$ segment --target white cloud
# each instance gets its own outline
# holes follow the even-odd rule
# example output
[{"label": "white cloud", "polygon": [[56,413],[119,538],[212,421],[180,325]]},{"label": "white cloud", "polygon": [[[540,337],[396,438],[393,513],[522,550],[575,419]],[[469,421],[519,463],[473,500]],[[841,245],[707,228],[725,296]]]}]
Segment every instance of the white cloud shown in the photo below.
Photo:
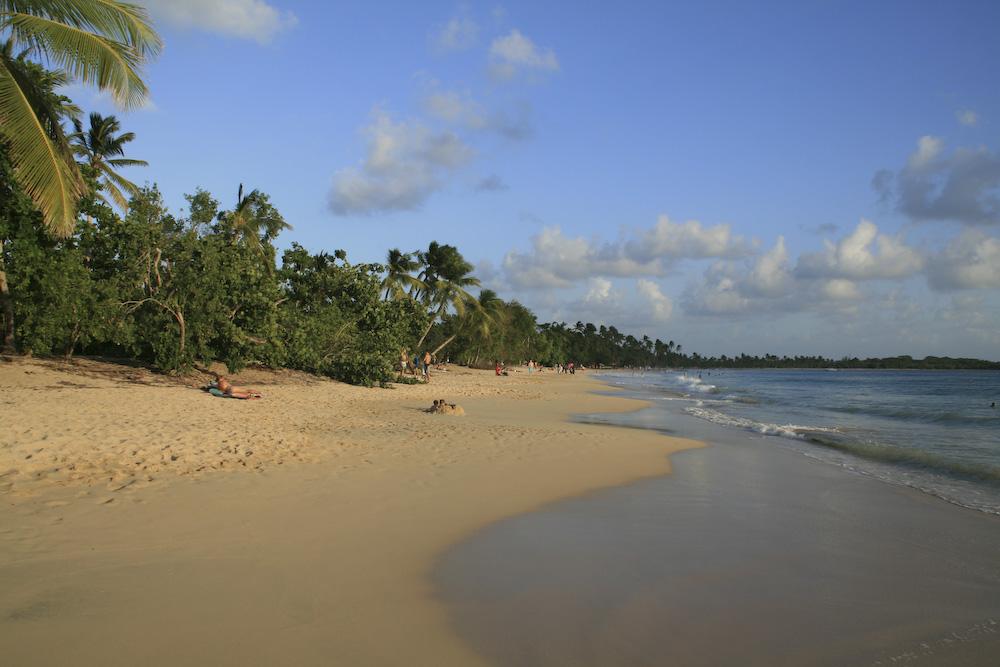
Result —
[{"label": "white cloud", "polygon": [[791,279],[788,262],[788,257],[784,237],[779,235],[773,248],[759,257],[755,262],[745,281],[745,289],[750,295],[770,298],[782,296],[787,293],[789,284]]},{"label": "white cloud", "polygon": [[909,157],[907,163],[907,167],[912,170],[919,170],[930,166],[932,162],[938,158],[943,150],[943,142],[940,138],[929,136],[923,136],[918,139],[917,149]]},{"label": "white cloud", "polygon": [[978,122],[979,118],[977,113],[975,111],[967,109],[968,110],[962,110],[956,111],[956,117],[959,123],[966,126],[975,126]]},{"label": "white cloud", "polygon": [[628,277],[662,276],[666,274],[673,264],[683,259],[726,258],[741,257],[751,253],[750,245],[741,237],[733,236],[727,224],[707,227],[696,221],[674,224],[664,215],[652,228],[634,231],[632,239],[615,242],[566,237],[558,227],[548,227],[532,238],[532,248],[527,252],[510,251],[505,257],[503,265],[511,285],[522,288],[571,287],[575,281],[595,276]]},{"label": "white cloud", "polygon": [[691,313],[709,315],[746,314],[789,309],[788,301],[795,287],[793,277],[790,270],[784,238],[779,235],[773,248],[755,258],[752,262],[717,261],[706,270],[701,283],[688,288],[684,301],[685,310]]},{"label": "white cloud", "polygon": [[487,122],[486,113],[482,107],[468,96],[464,96],[454,91],[439,91],[427,95],[423,100],[424,109],[430,114],[449,123],[460,124],[473,129],[481,129],[485,127]]},{"label": "white cloud", "polygon": [[639,279],[636,284],[638,293],[646,300],[650,317],[654,322],[663,322],[669,319],[672,312],[673,305],[671,300],[663,294],[659,286],[655,282],[645,279]]},{"label": "white cloud", "polygon": [[900,238],[879,234],[877,226],[872,222],[862,219],[853,232],[836,244],[825,240],[825,252],[800,255],[795,271],[797,275],[804,278],[842,278],[850,280],[861,280],[907,278],[923,268],[923,259],[919,253],[906,245]]},{"label": "white cloud", "polygon": [[822,286],[822,293],[829,299],[835,301],[852,301],[861,299],[862,295],[860,292],[856,283],[847,279],[835,278],[824,282]]},{"label": "white cloud", "polygon": [[606,304],[612,300],[612,289],[613,285],[611,281],[600,277],[590,278],[590,286],[584,298],[584,302],[590,304]]},{"label": "white cloud", "polygon": [[417,208],[434,192],[443,186],[443,177],[467,164],[474,155],[473,150],[451,132],[434,132],[419,123],[394,122],[387,113],[376,111],[372,123],[363,131],[367,136],[367,157],[360,166],[342,169],[334,175],[329,200],[330,211],[338,215],[365,214]]},{"label": "white cloud", "polygon": [[531,135],[530,107],[524,103],[512,111],[489,111],[467,94],[463,94],[453,91],[434,91],[423,97],[423,107],[428,114],[451,125],[474,131],[491,131],[513,140],[525,139]]},{"label": "white cloud", "polygon": [[937,289],[969,289],[1000,288],[1000,239],[988,236],[977,230],[967,230],[951,241],[940,254],[930,259],[928,269],[928,279],[931,286]]},{"label": "white cloud", "polygon": [[502,80],[512,79],[520,71],[554,72],[559,70],[560,66],[554,51],[537,47],[533,41],[515,28],[507,35],[494,39],[490,48],[491,74],[496,78]]},{"label": "white cloud", "polygon": [[467,50],[476,44],[480,27],[470,17],[453,17],[432,36],[432,43],[435,49],[443,53]]},{"label": "white cloud", "polygon": [[625,257],[620,246],[613,244],[598,245],[581,237],[571,238],[564,235],[559,227],[547,227],[532,238],[532,249],[526,253],[511,251],[506,254],[503,263],[509,282],[516,287],[526,289],[556,287],[570,287],[577,281],[594,276],[621,276],[659,275],[663,270],[656,261],[642,264]]},{"label": "white cloud", "polygon": [[268,43],[280,32],[293,28],[299,20],[291,11],[277,9],[262,0],[144,0],[146,4],[154,15],[169,23],[186,28],[193,28],[256,41],[263,44]]},{"label": "white cloud", "polygon": [[665,215],[661,215],[654,227],[639,234],[638,238],[629,242],[626,248],[629,256],[641,261],[648,261],[658,257],[716,258],[745,256],[751,252],[750,245],[741,237],[732,235],[729,225],[722,224],[706,227],[697,221],[691,220],[681,223],[674,223]]}]

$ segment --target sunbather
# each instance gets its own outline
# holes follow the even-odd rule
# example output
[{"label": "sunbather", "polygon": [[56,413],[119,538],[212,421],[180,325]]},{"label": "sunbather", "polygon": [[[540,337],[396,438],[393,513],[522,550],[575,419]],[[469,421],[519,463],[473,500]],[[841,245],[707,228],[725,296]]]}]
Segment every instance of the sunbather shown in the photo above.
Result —
[{"label": "sunbather", "polygon": [[241,399],[255,399],[263,397],[259,392],[250,389],[237,387],[233,386],[224,376],[218,375],[215,384],[216,388],[221,391],[225,397]]}]

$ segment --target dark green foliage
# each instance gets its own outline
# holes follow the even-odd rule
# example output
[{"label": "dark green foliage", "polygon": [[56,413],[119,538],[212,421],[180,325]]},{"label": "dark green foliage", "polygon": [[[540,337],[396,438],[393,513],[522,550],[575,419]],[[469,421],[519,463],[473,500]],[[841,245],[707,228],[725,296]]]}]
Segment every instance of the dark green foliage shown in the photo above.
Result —
[{"label": "dark green foliage", "polygon": [[280,272],[285,298],[279,312],[284,344],[284,363],[291,367],[327,375],[351,383],[368,385],[386,383],[394,377],[394,369],[401,351],[417,339],[427,320],[427,313],[415,301],[408,299],[386,301],[381,299],[381,266],[377,264],[349,264],[343,251],[331,256],[325,253],[313,255],[297,244],[284,253]]},{"label": "dark green foliage", "polygon": [[[87,267],[87,255],[75,236],[61,241],[53,239],[42,227],[41,214],[36,211],[31,201],[13,184],[9,163],[0,151],[0,240],[2,251],[0,268],[9,287],[10,305],[13,312],[13,334],[22,351],[37,354],[71,354],[77,345],[84,345],[107,336],[114,307],[104,286],[94,281]],[[91,211],[99,215],[112,214],[106,207]]]}]

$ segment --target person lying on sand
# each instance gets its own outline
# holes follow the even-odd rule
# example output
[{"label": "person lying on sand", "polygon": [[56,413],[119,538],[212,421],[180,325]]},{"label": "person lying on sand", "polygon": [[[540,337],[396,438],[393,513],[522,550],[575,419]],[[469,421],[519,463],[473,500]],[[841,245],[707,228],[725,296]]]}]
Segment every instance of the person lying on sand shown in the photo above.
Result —
[{"label": "person lying on sand", "polygon": [[209,386],[209,391],[211,391],[212,385],[225,397],[245,400],[262,398],[262,394],[254,390],[234,386],[224,376],[218,375],[216,381]]}]

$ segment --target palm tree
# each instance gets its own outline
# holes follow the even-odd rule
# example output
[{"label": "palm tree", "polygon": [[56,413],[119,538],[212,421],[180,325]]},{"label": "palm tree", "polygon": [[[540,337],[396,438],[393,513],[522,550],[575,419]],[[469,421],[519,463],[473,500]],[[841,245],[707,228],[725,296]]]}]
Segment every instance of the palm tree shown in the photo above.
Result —
[{"label": "palm tree", "polygon": [[432,308],[431,320],[417,344],[418,349],[437,320],[452,308],[459,317],[463,315],[467,305],[476,305],[476,300],[465,288],[480,285],[480,281],[471,274],[473,266],[465,260],[454,246],[439,244],[435,241],[430,244],[427,253],[421,253],[425,268],[421,275],[421,279],[427,287],[419,293],[425,304]]},{"label": "palm tree", "polygon": [[[25,49],[25,53],[62,72],[66,77],[109,91],[123,109],[138,107],[146,98],[148,90],[140,75],[141,66],[159,53],[163,43],[150,24],[145,8],[113,0],[0,0],[0,33],[8,33],[12,47]],[[69,235],[75,225],[77,200],[85,189],[65,136],[54,136],[43,117],[29,85],[11,52],[0,51],[0,127],[18,183],[42,213],[47,228],[57,235]]]},{"label": "palm tree", "polygon": [[414,257],[414,253],[404,253],[397,248],[388,250],[386,264],[386,275],[382,282],[382,286],[385,290],[384,300],[404,298],[408,292],[412,294],[419,290],[426,290],[426,284],[418,278],[411,274],[422,266],[420,260]]},{"label": "palm tree", "polygon": [[[80,110],[69,99],[54,92],[68,82],[64,73],[45,70],[39,65],[26,59],[24,52],[15,55],[13,41],[7,40],[0,45],[0,62],[5,63],[9,71],[13,72],[32,104],[37,119],[46,135],[57,146],[68,146],[62,124],[64,119],[79,116]],[[3,330],[0,336],[0,350],[6,353],[14,353],[14,316],[13,303],[3,257],[4,238],[0,236],[0,310],[3,322]],[[5,173],[0,178],[0,197],[5,201],[11,201],[19,190],[13,177]],[[72,163],[72,155],[66,155],[67,164]],[[0,142],[0,151],[7,147]],[[9,150],[5,150],[5,156],[9,158]]]},{"label": "palm tree", "polygon": [[242,182],[238,190],[237,203],[233,210],[220,212],[218,216],[220,227],[230,234],[233,244],[241,240],[257,252],[262,252],[266,244],[275,239],[282,230],[290,229],[291,225],[286,222],[274,206],[270,204],[268,196],[256,189],[244,196]]},{"label": "palm tree", "polygon": [[472,308],[464,311],[464,315],[459,318],[458,325],[453,333],[432,352],[434,356],[454,340],[461,333],[468,333],[478,341],[477,351],[472,362],[473,366],[478,361],[479,353],[483,343],[490,341],[495,332],[503,324],[506,304],[492,289],[482,289]]},{"label": "palm tree", "polygon": [[[133,166],[148,166],[147,161],[124,158],[124,145],[134,140],[135,134],[131,132],[116,135],[120,130],[120,123],[114,115],[105,117],[98,113],[94,112],[89,115],[89,129],[85,131],[79,119],[74,119],[75,132],[71,137],[75,154],[83,158],[100,182],[100,186],[123,211],[127,213],[129,199],[126,194],[133,196],[139,193],[139,186],[118,174],[113,168]],[[110,204],[103,194],[97,193],[100,199]]]}]

